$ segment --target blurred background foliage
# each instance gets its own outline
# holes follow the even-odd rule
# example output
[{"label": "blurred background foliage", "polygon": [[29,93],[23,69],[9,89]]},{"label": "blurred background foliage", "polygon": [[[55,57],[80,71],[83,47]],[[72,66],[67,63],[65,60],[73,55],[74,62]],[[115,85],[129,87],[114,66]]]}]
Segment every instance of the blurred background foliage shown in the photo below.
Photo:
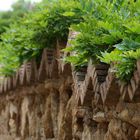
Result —
[{"label": "blurred background foliage", "polygon": [[20,18],[24,17],[24,15],[33,9],[34,5],[34,3],[33,5],[30,1],[20,0],[16,2],[12,5],[12,10],[4,11],[0,11],[0,34],[4,32],[5,32],[6,28],[10,26],[9,25],[15,22]]}]

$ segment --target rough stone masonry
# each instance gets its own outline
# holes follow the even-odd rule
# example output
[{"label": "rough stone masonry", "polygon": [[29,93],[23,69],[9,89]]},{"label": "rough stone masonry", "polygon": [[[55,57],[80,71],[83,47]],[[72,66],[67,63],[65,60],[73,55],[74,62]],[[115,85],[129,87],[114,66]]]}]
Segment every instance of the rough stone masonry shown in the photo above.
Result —
[{"label": "rough stone masonry", "polygon": [[61,52],[61,49],[65,47],[65,45],[58,43],[56,49],[44,49],[42,55],[42,59],[39,66],[33,60],[25,64],[18,70],[16,74],[11,77],[6,77],[0,86],[0,140],[140,140],[140,61],[137,62],[137,68],[129,84],[126,85],[122,83],[109,71],[110,67],[105,64],[94,65],[91,60],[86,68],[85,67],[80,70],[75,72],[73,67],[69,64],[66,64],[60,60],[68,54]]}]

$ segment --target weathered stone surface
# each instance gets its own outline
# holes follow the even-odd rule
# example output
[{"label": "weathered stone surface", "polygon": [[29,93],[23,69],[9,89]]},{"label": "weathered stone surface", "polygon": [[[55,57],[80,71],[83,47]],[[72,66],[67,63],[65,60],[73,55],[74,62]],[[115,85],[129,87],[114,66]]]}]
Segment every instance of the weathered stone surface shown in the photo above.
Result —
[{"label": "weathered stone surface", "polygon": [[95,115],[93,115],[93,120],[100,123],[103,122],[105,122],[106,121],[105,114],[104,112],[99,112]]},{"label": "weathered stone surface", "polygon": [[[79,73],[75,73],[74,68],[68,64],[66,64],[58,59],[69,54],[61,53],[58,47],[54,52],[45,50],[43,53],[40,66],[36,66],[33,62],[24,65],[17,73],[8,83],[4,81],[0,86],[0,140],[140,140],[140,87],[139,68],[140,70],[139,61],[137,64],[137,70],[134,75],[129,84],[122,84],[110,73],[108,73],[108,66],[104,64],[93,66],[91,59],[86,69],[79,71]],[[64,48],[64,46],[61,47],[59,43],[59,48]]]}]

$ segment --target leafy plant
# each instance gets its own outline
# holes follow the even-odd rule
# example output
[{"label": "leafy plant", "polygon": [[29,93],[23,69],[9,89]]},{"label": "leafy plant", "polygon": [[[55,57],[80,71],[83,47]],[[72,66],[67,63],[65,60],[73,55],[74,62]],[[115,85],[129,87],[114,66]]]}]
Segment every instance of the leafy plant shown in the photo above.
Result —
[{"label": "leafy plant", "polygon": [[83,20],[82,16],[84,13],[82,10],[80,3],[73,0],[68,1],[62,0],[60,1],[50,1],[44,2],[48,5],[46,6],[41,6],[37,7],[31,11],[25,16],[13,24],[12,23],[8,29],[7,27],[7,31],[2,34],[1,37],[2,42],[0,46],[3,50],[3,52],[0,52],[2,66],[1,67],[1,73],[7,76],[8,75],[12,74],[12,72],[15,72],[18,67],[25,61],[29,60],[34,57],[37,58],[41,55],[42,49],[48,47],[48,48],[52,47],[55,48],[57,40],[65,42],[67,41],[67,37],[69,32],[69,28],[71,24],[76,24],[82,21]]},{"label": "leafy plant", "polygon": [[60,0],[45,0],[37,7],[36,7],[25,16],[19,20],[14,23],[12,23],[0,37],[1,41],[0,45],[1,49],[0,56],[0,60],[1,64],[0,73],[6,76],[8,76],[15,72],[20,65],[25,61],[27,61],[34,57],[37,59],[39,59],[42,52],[43,48],[55,48],[57,41],[67,42],[69,31],[69,28],[79,33],[78,34],[75,39],[67,43],[72,45],[64,50],[74,55],[65,58],[65,61],[71,63],[78,69],[86,65],[90,58],[95,63],[105,62],[112,65],[117,77],[125,81],[129,81],[133,73],[136,68],[136,62],[140,57],[140,11],[139,9],[140,5],[140,1],[126,0]]},{"label": "leafy plant", "polygon": [[[94,63],[101,61],[113,65],[113,70],[118,78],[124,81],[129,81],[136,67],[136,62],[139,58],[140,38],[139,25],[140,27],[140,11],[138,5],[140,6],[140,1],[117,0],[94,0],[92,4],[92,10],[88,14],[84,16],[84,21],[77,25],[70,27],[75,31],[79,32],[79,34],[74,41],[70,42],[71,46],[64,50],[76,54],[72,60],[71,56],[66,59],[72,63],[76,66],[85,62],[92,58]],[[79,59],[82,55],[84,59]]]}]

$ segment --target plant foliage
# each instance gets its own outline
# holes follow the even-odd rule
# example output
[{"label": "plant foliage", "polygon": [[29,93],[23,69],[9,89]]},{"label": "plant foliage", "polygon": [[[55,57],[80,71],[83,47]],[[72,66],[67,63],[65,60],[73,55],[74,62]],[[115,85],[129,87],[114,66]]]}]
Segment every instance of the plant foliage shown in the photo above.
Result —
[{"label": "plant foliage", "polygon": [[83,20],[82,16],[84,12],[82,10],[80,3],[73,0],[68,1],[70,2],[63,0],[59,0],[61,1],[45,1],[45,6],[41,4],[35,8],[25,16],[16,22],[10,25],[10,26],[1,36],[1,41],[2,39],[0,46],[2,51],[0,53],[1,68],[0,71],[2,75],[8,76],[12,74],[23,62],[29,60],[34,57],[37,58],[39,57],[43,49],[44,48],[48,47],[49,48],[55,47],[56,43],[57,40],[65,42],[67,41],[67,37],[69,32],[69,28],[71,24],[77,24]]},{"label": "plant foliage", "polygon": [[[65,59],[69,62],[73,63],[76,67],[83,63],[87,63],[88,59],[93,59],[94,63],[100,62],[104,62],[111,65],[113,70],[118,78],[124,81],[129,81],[133,74],[133,72],[136,68],[136,62],[139,58],[140,52],[139,53],[140,45],[140,9],[139,11],[140,2],[139,0],[135,1],[131,0],[94,0],[93,2],[91,11],[86,15],[84,17],[84,21],[75,26],[71,26],[72,30],[76,31],[79,33],[75,39],[69,43],[72,45],[64,51],[75,52],[75,59]],[[81,61],[76,57],[80,58],[82,56],[85,58],[80,59]]]},{"label": "plant foliage", "polygon": [[68,0],[45,0],[22,18],[11,24],[1,36],[1,41],[0,45],[1,49],[0,56],[1,67],[0,70],[1,74],[6,76],[10,75],[24,62],[29,60],[34,57],[38,60],[43,49],[44,48],[53,48],[56,46],[56,42],[59,41],[67,42],[68,35],[69,33],[69,29],[78,32],[76,38],[67,43],[72,44],[63,51],[71,52],[73,55],[66,58],[64,60],[71,63],[78,69],[88,64],[89,59],[92,59],[94,63],[104,62],[111,65],[113,70],[118,78],[124,81],[129,81],[131,78],[136,67],[136,62],[140,57],[140,0]]}]

